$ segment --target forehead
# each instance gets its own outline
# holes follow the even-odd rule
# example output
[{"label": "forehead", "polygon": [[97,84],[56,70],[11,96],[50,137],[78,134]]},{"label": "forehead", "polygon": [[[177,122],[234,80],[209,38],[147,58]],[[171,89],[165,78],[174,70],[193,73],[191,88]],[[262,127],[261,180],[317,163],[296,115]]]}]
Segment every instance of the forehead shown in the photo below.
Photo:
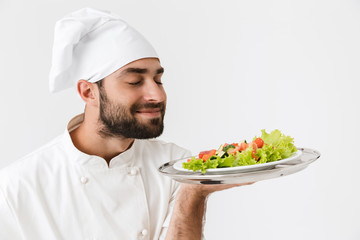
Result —
[{"label": "forehead", "polygon": [[143,58],[145,59],[140,59],[132,62],[120,68],[112,74],[108,76],[115,75],[113,76],[117,77],[121,75],[129,69],[146,69],[150,72],[155,72],[160,68],[161,68],[160,62],[158,58]]}]

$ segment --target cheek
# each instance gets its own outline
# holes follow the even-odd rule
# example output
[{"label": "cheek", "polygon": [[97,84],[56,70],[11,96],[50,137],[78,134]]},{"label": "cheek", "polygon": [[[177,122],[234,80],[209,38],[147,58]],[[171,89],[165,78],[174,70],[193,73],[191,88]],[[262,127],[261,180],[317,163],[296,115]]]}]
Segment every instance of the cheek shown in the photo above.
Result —
[{"label": "cheek", "polygon": [[107,97],[111,98],[111,100],[112,102],[124,105],[125,106],[130,106],[141,99],[141,94],[140,96],[139,92],[133,91],[127,91],[123,89],[120,89],[114,88],[109,91],[109,95],[112,95]]}]

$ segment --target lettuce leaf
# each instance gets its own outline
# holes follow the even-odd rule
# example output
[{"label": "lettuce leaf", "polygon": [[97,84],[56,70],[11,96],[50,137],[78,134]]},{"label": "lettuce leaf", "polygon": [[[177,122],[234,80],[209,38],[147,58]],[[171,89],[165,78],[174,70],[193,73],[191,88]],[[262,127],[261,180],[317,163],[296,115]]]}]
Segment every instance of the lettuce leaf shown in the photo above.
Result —
[{"label": "lettuce leaf", "polygon": [[[263,140],[265,145],[267,144],[272,146],[274,149],[273,154],[274,152],[277,156],[270,159],[270,162],[290,157],[293,153],[297,151],[296,147],[294,145],[293,137],[292,139],[290,136],[286,136],[279,131],[278,129],[274,130],[269,134],[263,129],[264,130],[261,130],[262,134],[261,137]],[[279,157],[280,154],[280,159]]]},{"label": "lettuce leaf", "polygon": [[252,151],[253,151],[251,147],[250,147],[245,150],[246,151],[238,152],[235,155],[236,160],[234,166],[242,166],[253,165],[257,163],[253,157],[252,156]]}]

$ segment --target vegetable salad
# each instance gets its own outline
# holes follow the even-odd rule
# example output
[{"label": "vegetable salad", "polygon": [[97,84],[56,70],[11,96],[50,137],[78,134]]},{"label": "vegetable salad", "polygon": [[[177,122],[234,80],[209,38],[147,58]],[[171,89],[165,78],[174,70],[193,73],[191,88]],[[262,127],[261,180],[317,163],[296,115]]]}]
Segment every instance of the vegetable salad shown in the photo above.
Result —
[{"label": "vegetable salad", "polygon": [[245,140],[238,143],[227,144],[227,143],[220,146],[217,150],[215,149],[200,152],[198,156],[190,159],[183,163],[183,168],[186,169],[195,171],[199,170],[203,173],[205,173],[207,169],[223,168],[245,166],[276,161],[287,158],[293,155],[297,150],[294,144],[293,138],[286,136],[277,129],[268,134],[265,130],[261,130],[261,137],[254,137],[253,141],[249,143]]}]

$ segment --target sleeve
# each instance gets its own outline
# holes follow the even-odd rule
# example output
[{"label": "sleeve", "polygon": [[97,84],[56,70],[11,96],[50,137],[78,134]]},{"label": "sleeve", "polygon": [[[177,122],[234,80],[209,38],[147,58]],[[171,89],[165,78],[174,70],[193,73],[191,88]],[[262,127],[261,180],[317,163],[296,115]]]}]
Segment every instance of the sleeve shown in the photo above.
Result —
[{"label": "sleeve", "polygon": [[7,199],[6,198],[1,189],[0,190],[0,239],[4,239],[18,240],[22,239],[19,227],[15,218],[12,210],[8,203]]},{"label": "sleeve", "polygon": [[165,240],[168,227],[169,227],[172,214],[174,205],[176,200],[176,195],[179,190],[180,186],[179,182],[173,181],[173,185],[175,190],[174,191],[169,202],[167,215],[164,221],[160,235],[159,240]]},{"label": "sleeve", "polygon": [[[172,214],[174,205],[176,200],[176,196],[178,192],[180,187],[180,183],[176,181],[172,180],[172,190],[173,188],[171,199],[170,197],[168,208],[167,215],[164,221],[161,231],[160,235],[159,240],[165,240],[168,227],[169,227]],[[205,206],[203,222],[203,229],[202,236],[202,240],[205,240],[204,234],[204,230],[206,214],[206,206]],[[187,150],[185,150],[179,158],[183,157],[183,158],[191,156],[191,152]]]}]

